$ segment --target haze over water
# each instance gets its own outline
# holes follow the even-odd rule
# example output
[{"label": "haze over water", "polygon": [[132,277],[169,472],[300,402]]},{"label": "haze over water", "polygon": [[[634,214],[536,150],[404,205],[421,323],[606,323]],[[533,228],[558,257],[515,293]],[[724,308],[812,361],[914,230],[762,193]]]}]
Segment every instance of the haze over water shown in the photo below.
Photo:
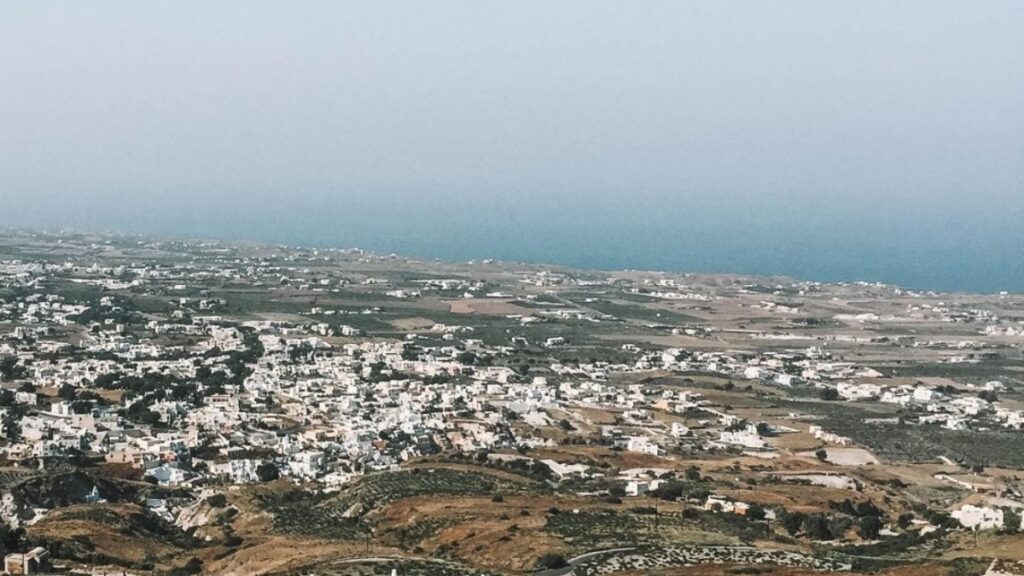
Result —
[{"label": "haze over water", "polygon": [[1024,290],[1024,2],[971,3],[932,1],[833,3],[812,1],[763,3],[653,2],[640,6],[591,0],[576,2],[303,3],[300,7],[264,2],[148,4],[133,2],[74,4],[6,3],[0,11],[0,225],[89,229],[346,246],[444,259],[496,258],[598,267],[791,275],[812,280],[876,280],[940,290]]}]

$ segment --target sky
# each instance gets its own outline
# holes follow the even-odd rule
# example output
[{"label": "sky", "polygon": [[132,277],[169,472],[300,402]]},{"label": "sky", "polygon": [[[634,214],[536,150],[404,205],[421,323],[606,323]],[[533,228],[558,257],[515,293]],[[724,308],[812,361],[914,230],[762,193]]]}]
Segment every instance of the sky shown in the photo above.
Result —
[{"label": "sky", "polygon": [[1024,290],[1024,1],[800,1],[465,1],[95,2],[5,2],[0,5],[0,225],[43,229],[72,228],[369,248],[446,259],[493,257],[594,267],[793,275],[814,280],[876,280],[944,290]]}]

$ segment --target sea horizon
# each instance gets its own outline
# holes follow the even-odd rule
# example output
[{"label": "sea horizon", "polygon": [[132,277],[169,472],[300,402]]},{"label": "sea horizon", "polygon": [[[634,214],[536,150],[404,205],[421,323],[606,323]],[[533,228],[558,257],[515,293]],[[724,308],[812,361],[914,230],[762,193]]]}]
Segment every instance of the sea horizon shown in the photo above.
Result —
[{"label": "sea horizon", "polygon": [[352,235],[339,234],[333,239],[328,230],[316,229],[275,230],[266,228],[259,232],[223,227],[213,230],[176,231],[94,226],[6,226],[9,231],[32,233],[55,234],[60,232],[105,235],[121,235],[156,240],[184,240],[258,244],[321,249],[360,249],[380,255],[391,254],[410,259],[456,263],[486,260],[508,263],[545,266],[557,266],[590,271],[642,271],[672,274],[727,275],[791,279],[802,282],[837,283],[878,283],[920,292],[995,294],[1003,292],[1024,294],[1024,278],[994,274],[982,275],[959,274],[947,262],[937,275],[935,259],[918,263],[931,273],[921,274],[921,268],[899,270],[895,263],[875,267],[870,259],[836,260],[811,256],[785,264],[786,253],[779,253],[777,258],[756,262],[741,258],[722,258],[732,265],[716,265],[714,260],[723,254],[672,251],[651,251],[644,254],[598,250],[588,252],[570,249],[580,243],[606,244],[614,239],[576,236],[572,245],[561,244],[549,236],[525,243],[507,243],[507,232],[461,239],[427,234],[390,236],[379,234]]}]

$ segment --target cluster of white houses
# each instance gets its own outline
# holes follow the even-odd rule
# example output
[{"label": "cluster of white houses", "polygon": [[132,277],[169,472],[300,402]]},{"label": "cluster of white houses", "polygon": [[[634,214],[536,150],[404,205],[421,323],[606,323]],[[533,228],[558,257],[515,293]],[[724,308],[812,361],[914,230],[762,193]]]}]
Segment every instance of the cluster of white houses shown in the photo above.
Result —
[{"label": "cluster of white houses", "polygon": [[[872,368],[836,359],[816,347],[790,352],[733,353],[622,345],[628,361],[556,362],[529,371],[501,363],[525,340],[487,346],[469,327],[440,323],[398,339],[361,339],[357,319],[378,314],[380,309],[330,310],[316,305],[297,314],[315,319],[305,322],[279,320],[227,321],[222,313],[228,303],[193,290],[211,277],[329,294],[352,281],[335,275],[316,278],[307,269],[319,256],[315,250],[302,258],[254,259],[220,267],[208,264],[97,266],[7,263],[0,267],[0,280],[27,293],[15,301],[0,301],[0,319],[16,326],[0,338],[0,355],[16,359],[11,378],[18,388],[5,390],[0,409],[7,460],[41,465],[76,454],[99,455],[109,463],[136,468],[159,485],[184,487],[211,477],[242,484],[280,476],[332,490],[367,472],[391,468],[407,460],[444,451],[473,452],[553,443],[540,431],[543,427],[588,425],[585,408],[598,407],[622,413],[615,425],[598,425],[601,441],[630,452],[662,456],[681,445],[761,454],[772,451],[772,427],[742,419],[704,400],[699,391],[609,383],[615,374],[646,371],[701,372],[778,386],[808,385],[831,391],[840,399],[920,407],[919,423],[959,428],[993,424],[1020,429],[1024,414],[980,395],[1001,390],[998,381],[953,392],[926,386],[887,386]],[[102,290],[126,290],[157,283],[174,295],[169,308],[144,314],[126,308],[120,299],[106,295],[88,306],[46,289],[46,280],[60,274],[74,275],[76,285]],[[456,279],[416,280],[416,288],[392,287],[386,278],[365,278],[359,285],[384,288],[386,297],[405,300],[434,291],[455,292],[466,298],[508,297],[479,282]],[[711,298],[667,279],[632,288],[653,298],[702,301]],[[523,324],[549,320],[602,321],[600,314],[555,306],[512,318]],[[964,507],[956,515],[963,526],[986,528],[1002,522],[1001,512]],[[565,274],[538,271],[522,277],[525,284],[550,287],[570,281]],[[545,461],[556,477],[594,474],[587,466]],[[808,432],[825,444],[846,445],[852,440],[812,425]],[[631,479],[626,486],[629,496],[656,489],[658,480]],[[76,323],[85,325],[73,347],[61,339],[62,329]],[[798,309],[767,301],[756,305],[773,313],[794,315]],[[719,499],[710,507],[742,514],[746,505]],[[542,345],[555,349],[568,344],[564,336],[551,336]],[[654,410],[673,414],[674,421],[651,417]],[[128,321],[144,327],[143,335],[126,327]],[[152,506],[170,515],[165,501]]]}]

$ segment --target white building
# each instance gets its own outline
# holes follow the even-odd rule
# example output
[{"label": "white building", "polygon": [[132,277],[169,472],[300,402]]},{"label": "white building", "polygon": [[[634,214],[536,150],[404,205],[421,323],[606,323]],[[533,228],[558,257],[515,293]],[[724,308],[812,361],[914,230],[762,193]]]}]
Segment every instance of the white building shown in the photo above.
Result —
[{"label": "white building", "polygon": [[984,530],[997,529],[1003,526],[1004,519],[1003,511],[999,509],[987,507],[981,507],[968,504],[952,512],[951,516],[960,522],[960,524],[966,528],[973,530]]}]

